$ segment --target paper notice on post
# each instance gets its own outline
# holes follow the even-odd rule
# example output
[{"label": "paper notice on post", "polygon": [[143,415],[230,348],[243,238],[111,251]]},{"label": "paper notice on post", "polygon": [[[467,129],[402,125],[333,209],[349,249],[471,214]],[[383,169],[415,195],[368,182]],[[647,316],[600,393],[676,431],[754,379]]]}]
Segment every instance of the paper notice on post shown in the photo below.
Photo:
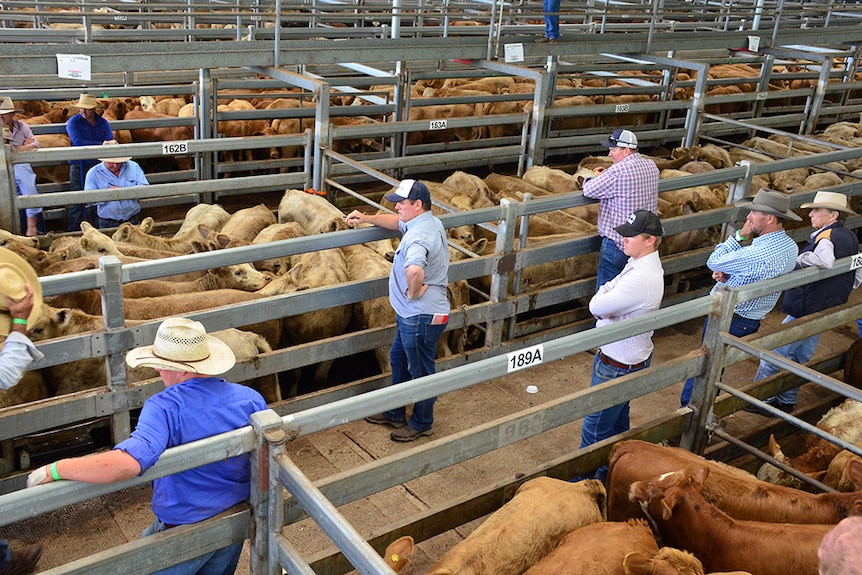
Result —
[{"label": "paper notice on post", "polygon": [[58,76],[62,78],[91,81],[91,57],[87,55],[57,54],[58,70]]},{"label": "paper notice on post", "polygon": [[760,44],[760,40],[761,40],[759,36],[748,36],[748,50],[752,52],[758,52]]},{"label": "paper notice on post", "polygon": [[504,44],[504,58],[506,63],[515,63],[524,61],[524,55],[523,44],[519,43],[514,44]]}]

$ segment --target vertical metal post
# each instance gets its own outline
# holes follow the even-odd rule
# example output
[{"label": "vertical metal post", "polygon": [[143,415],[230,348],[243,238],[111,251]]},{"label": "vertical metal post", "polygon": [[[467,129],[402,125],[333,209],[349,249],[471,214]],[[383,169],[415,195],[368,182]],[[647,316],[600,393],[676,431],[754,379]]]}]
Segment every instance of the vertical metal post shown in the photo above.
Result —
[{"label": "vertical metal post", "polygon": [[544,161],[545,149],[543,144],[547,131],[547,123],[545,117],[545,111],[548,105],[549,97],[552,88],[551,79],[554,75],[555,63],[553,57],[548,56],[546,70],[535,83],[535,88],[529,141],[527,145],[527,169],[536,165],[542,165]]},{"label": "vertical metal post", "polygon": [[272,534],[280,532],[282,522],[271,514],[275,510],[282,509],[282,490],[278,481],[271,481],[271,467],[275,467],[272,460],[273,450],[283,448],[285,437],[281,417],[273,410],[266,410],[251,414],[250,423],[255,432],[256,446],[251,459],[250,503],[252,516],[250,530],[250,570],[252,575],[276,575],[280,570],[272,544]]},{"label": "vertical metal post", "polygon": [[695,88],[691,100],[691,106],[687,114],[686,123],[686,136],[683,146],[688,147],[696,146],[698,139],[698,135],[704,109],[704,101],[708,77],[708,64],[698,65],[697,70],[698,76],[695,82]]},{"label": "vertical metal post", "polygon": [[716,392],[715,384],[721,377],[726,348],[719,336],[719,332],[726,332],[729,328],[737,298],[735,291],[722,286],[717,289],[718,302],[709,315],[703,339],[703,347],[708,351],[705,369],[703,374],[695,377],[691,401],[694,412],[688,428],[681,436],[681,446],[696,453],[702,453],[707,441],[707,426],[712,418]]},{"label": "vertical metal post", "polygon": [[[105,256],[100,258],[99,263],[104,276],[104,284],[101,289],[101,300],[106,342],[106,375],[110,391],[125,390],[128,386],[125,365],[125,350],[120,341],[111,336],[111,330],[124,328],[124,316],[122,270],[122,264],[116,256]],[[111,414],[112,443],[118,443],[129,437],[131,431],[129,411],[124,411]]]},{"label": "vertical metal post", "polygon": [[809,135],[813,134],[817,125],[821,108],[824,100],[829,78],[833,63],[833,59],[827,57],[821,62],[818,82],[808,108],[802,131],[803,135]]},{"label": "vertical metal post", "polygon": [[280,66],[280,60],[279,56],[280,50],[280,45],[281,37],[280,39],[281,27],[281,0],[276,0],[275,9],[275,25],[274,48],[274,57],[272,66],[276,68]]},{"label": "vertical metal post", "polygon": [[314,155],[313,188],[317,190],[324,190],[325,179],[328,175],[328,160],[322,150],[323,146],[331,147],[330,118],[329,114],[330,102],[330,85],[326,83],[321,83],[315,88],[316,108],[314,142]]},{"label": "vertical metal post", "polygon": [[[514,232],[516,221],[517,206],[506,199],[502,199],[500,204],[504,211],[503,217],[498,224],[495,251],[497,255],[495,272],[492,276],[489,299],[493,303],[497,303],[507,298],[510,274],[515,268],[516,254],[514,250]],[[487,325],[485,345],[493,348],[499,346],[502,341],[504,323],[501,319],[497,321],[489,321]]]},{"label": "vertical metal post", "polygon": [[392,0],[392,7],[391,30],[391,38],[395,39],[400,37],[401,7],[401,0]]},{"label": "vertical metal post", "polygon": [[17,188],[14,177],[11,147],[3,145],[2,148],[3,153],[2,162],[0,162],[0,229],[12,230],[16,234],[21,233],[19,220],[15,206],[15,201],[17,194]]},{"label": "vertical metal post", "polygon": [[[215,91],[209,69],[200,68],[196,97],[198,102],[197,113],[197,130],[199,138],[207,140],[212,137],[211,123],[213,114],[213,95]],[[214,178],[216,152],[205,152],[199,155],[199,171],[201,179],[206,180]]]}]

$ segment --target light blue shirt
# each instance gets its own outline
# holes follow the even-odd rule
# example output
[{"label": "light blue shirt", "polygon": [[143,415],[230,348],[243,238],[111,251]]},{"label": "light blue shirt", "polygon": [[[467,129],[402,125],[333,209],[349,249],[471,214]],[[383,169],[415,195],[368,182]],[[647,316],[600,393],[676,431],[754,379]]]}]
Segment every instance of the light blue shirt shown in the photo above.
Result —
[{"label": "light blue shirt", "polygon": [[[144,185],[149,185],[144,173],[136,162],[129,160],[122,164],[119,176],[116,176],[106,168],[102,161],[87,171],[84,190],[96,190],[117,187],[128,187]],[[140,212],[141,208],[136,199],[125,199],[94,203],[97,207],[97,213],[100,218],[122,221],[126,221]]]},{"label": "light blue shirt", "polygon": [[[403,235],[395,254],[389,280],[389,296],[391,305],[399,317],[410,317],[422,314],[448,314],[450,308],[447,295],[449,256],[445,229],[440,221],[429,211],[421,214],[406,223],[399,221],[399,228]],[[407,287],[406,268],[411,265],[416,265],[424,269],[424,283],[428,286],[424,295],[414,300],[407,299]]]},{"label": "light blue shirt", "polygon": [[[795,242],[782,230],[755,237],[750,245],[743,247],[732,234],[725,242],[717,245],[706,263],[710,270],[722,272],[728,276],[726,286],[733,288],[773,278],[793,270],[798,256],[798,248]],[[734,310],[737,315],[752,320],[761,320],[772,310],[780,295],[780,291],[759,298],[739,303]]]},{"label": "light blue shirt", "polygon": [[7,390],[18,384],[27,368],[33,361],[45,357],[24,334],[12,331],[7,335],[0,354],[0,389]]}]

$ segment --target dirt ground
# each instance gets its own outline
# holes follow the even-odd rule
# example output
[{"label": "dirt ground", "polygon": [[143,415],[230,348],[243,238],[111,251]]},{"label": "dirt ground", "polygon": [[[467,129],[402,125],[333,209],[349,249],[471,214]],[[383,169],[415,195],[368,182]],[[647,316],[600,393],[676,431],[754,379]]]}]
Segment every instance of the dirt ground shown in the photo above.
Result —
[{"label": "dirt ground", "polygon": [[[580,422],[574,423],[451,467],[342,507],[340,511],[362,534],[370,534],[392,522],[476,491],[486,484],[503,479],[557,457],[579,446]],[[44,570],[137,538],[152,517],[149,507],[150,488],[141,487],[81,504],[1,529],[0,536],[9,539],[14,547],[40,542],[45,548],[39,567]],[[434,436],[424,442],[444,437],[588,386],[592,355],[581,353],[440,397],[436,405]],[[414,446],[391,442],[386,429],[359,421],[296,440],[288,446],[289,454],[313,481]],[[657,365],[698,347],[703,323],[698,319],[656,332],[653,365]],[[478,520],[419,544],[410,564],[402,573],[412,575],[425,572],[439,556],[469,533],[482,521]],[[677,408],[681,382],[661,391],[633,401],[631,408],[633,426]],[[307,557],[330,548],[328,540],[309,519],[284,530],[293,544]],[[816,357],[845,350],[858,336],[855,323],[824,333]],[[758,365],[752,359],[727,368],[722,381],[738,387],[751,381]],[[728,432],[735,432],[763,422],[761,416],[739,412],[728,418]],[[809,383],[802,387],[800,403],[818,393]],[[774,312],[768,316],[764,326],[776,326],[783,316]],[[248,573],[247,549],[236,573]],[[538,394],[527,394],[528,385],[538,386]],[[854,293],[856,301],[862,294]]]}]

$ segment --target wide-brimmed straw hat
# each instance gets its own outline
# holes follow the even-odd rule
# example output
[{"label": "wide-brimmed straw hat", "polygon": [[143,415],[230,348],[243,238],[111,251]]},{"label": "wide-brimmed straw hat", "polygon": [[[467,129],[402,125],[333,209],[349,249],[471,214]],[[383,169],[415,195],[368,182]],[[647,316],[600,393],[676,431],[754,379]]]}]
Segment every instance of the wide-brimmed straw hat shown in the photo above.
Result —
[{"label": "wide-brimmed straw hat", "polygon": [[[132,159],[132,156],[128,156],[126,157],[118,157],[98,158],[99,161],[114,163],[123,163],[128,161]],[[102,145],[118,145],[118,142],[115,140],[109,140],[102,143]]]},{"label": "wide-brimmed straw hat", "polygon": [[78,102],[75,103],[74,106],[80,108],[89,109],[100,108],[105,107],[101,104],[100,104],[94,95],[86,93],[81,93]]},{"label": "wide-brimmed straw hat", "polygon": [[8,97],[0,98],[0,114],[17,113],[22,113],[24,109],[16,108],[12,99]]},{"label": "wide-brimmed straw hat", "polygon": [[842,212],[851,215],[859,215],[848,207],[848,199],[846,195],[834,192],[817,191],[813,202],[803,204],[799,207],[807,209],[822,208]]},{"label": "wide-brimmed straw hat", "polygon": [[789,219],[802,222],[802,218],[789,209],[789,197],[782,192],[765,188],[761,188],[753,198],[749,197],[738,200],[734,203],[735,207],[772,214],[784,219]]},{"label": "wide-brimmed straw hat", "polygon": [[28,319],[28,329],[41,313],[42,299],[42,291],[37,274],[27,261],[17,254],[5,248],[0,248],[0,335],[6,335],[11,331],[12,323],[12,318],[8,310],[6,299],[8,297],[15,301],[19,301],[26,296],[26,285],[30,285],[33,292],[33,306]]},{"label": "wide-brimmed straw hat", "polygon": [[126,356],[126,363],[132,367],[145,367],[184,372],[192,372],[204,375],[219,375],[231,369],[236,361],[234,354],[227,344],[208,334],[201,323],[187,318],[169,318],[160,325],[156,334],[154,344],[129,351]]}]

